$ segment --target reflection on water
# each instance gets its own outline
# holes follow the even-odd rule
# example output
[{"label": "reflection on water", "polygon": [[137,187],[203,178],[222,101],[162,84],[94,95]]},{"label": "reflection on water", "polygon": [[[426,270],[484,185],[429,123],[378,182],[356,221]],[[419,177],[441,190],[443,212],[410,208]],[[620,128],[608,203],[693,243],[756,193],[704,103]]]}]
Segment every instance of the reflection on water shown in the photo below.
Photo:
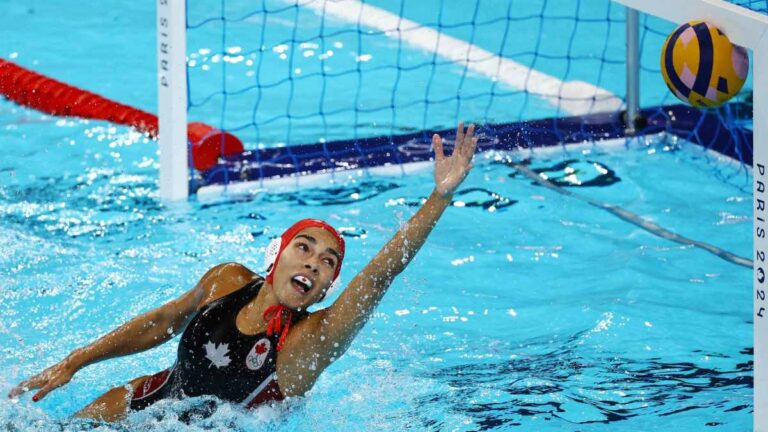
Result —
[{"label": "reflection on water", "polygon": [[[550,166],[541,167],[539,163],[537,167],[531,166],[531,170],[540,175],[541,177],[558,186],[577,187],[605,187],[610,186],[621,181],[614,171],[601,162],[590,160],[569,159],[564,161],[558,162]],[[531,158],[518,163],[522,165],[528,166],[532,164]],[[515,178],[520,174],[516,171],[509,174],[509,177]]]},{"label": "reflection on water", "polygon": [[267,203],[281,203],[294,204],[308,206],[320,206],[341,205],[350,204],[371,199],[383,193],[401,187],[397,183],[377,181],[367,181],[361,183],[336,187],[330,187],[310,188],[295,192],[273,193],[267,193],[260,198]]},{"label": "reflection on water", "polygon": [[[699,427],[718,425],[717,419],[710,417],[713,411],[725,413],[742,411],[752,413],[751,390],[753,386],[751,348],[745,348],[733,358],[727,355],[696,350],[696,354],[719,358],[730,366],[722,368],[703,367],[692,362],[671,362],[661,358],[638,360],[616,353],[603,352],[599,357],[580,348],[583,332],[554,347],[548,342],[526,344],[522,350],[536,353],[518,354],[511,360],[500,362],[478,362],[456,365],[431,371],[429,376],[456,389],[445,402],[450,403],[453,410],[469,413],[484,429],[507,425],[522,425],[531,420],[548,421],[559,419],[573,425],[608,424],[644,417],[649,424],[664,423],[662,418],[689,411],[700,419]],[[733,398],[732,394],[741,394],[742,398]]]},{"label": "reflection on water", "polygon": [[[476,207],[491,212],[504,209],[518,202],[517,200],[508,198],[500,194],[484,188],[473,187],[475,188],[462,188],[455,192],[452,206],[461,208],[465,207],[470,208]],[[385,205],[388,207],[393,206],[405,206],[418,208],[426,202],[427,198],[423,196],[418,198],[410,197],[393,198],[388,200]]]}]

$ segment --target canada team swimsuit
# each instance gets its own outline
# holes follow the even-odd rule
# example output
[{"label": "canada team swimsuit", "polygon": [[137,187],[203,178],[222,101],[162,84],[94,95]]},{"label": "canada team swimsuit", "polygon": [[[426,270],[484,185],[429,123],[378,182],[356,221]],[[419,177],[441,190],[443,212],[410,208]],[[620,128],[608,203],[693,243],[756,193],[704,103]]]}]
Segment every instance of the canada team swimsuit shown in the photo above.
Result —
[{"label": "canada team swimsuit", "polygon": [[233,292],[210,303],[201,309],[189,324],[182,335],[178,350],[177,359],[174,366],[149,377],[134,393],[130,402],[130,410],[140,410],[162,399],[209,395],[250,408],[266,402],[283,400],[284,396],[279,388],[276,377],[276,368],[278,335],[268,336],[264,333],[246,335],[240,332],[235,323],[238,312],[259,293],[264,281],[260,278]]}]

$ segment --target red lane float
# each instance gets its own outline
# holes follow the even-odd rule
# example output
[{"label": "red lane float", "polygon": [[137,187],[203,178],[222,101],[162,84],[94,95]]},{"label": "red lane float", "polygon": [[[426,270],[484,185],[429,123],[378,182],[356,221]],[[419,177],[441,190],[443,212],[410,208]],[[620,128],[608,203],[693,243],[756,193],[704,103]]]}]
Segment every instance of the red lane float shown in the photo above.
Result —
[{"label": "red lane float", "polygon": [[[111,100],[96,94],[61,82],[17,65],[0,58],[0,95],[18,104],[55,116],[67,116],[106,121],[133,127],[139,131],[157,138],[158,130],[158,120],[156,115]],[[191,143],[192,158],[195,169],[203,171],[213,167],[221,156],[244,152],[244,148],[240,140],[231,134],[203,123],[193,122],[188,125],[188,138]]]}]

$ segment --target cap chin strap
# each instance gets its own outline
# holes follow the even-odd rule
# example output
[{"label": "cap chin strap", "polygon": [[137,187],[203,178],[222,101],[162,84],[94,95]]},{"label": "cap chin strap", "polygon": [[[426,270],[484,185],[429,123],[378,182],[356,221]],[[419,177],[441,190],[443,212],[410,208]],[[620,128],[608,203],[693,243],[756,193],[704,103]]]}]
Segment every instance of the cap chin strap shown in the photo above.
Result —
[{"label": "cap chin strap", "polygon": [[[265,271],[268,275],[273,269],[274,263],[276,262],[281,246],[282,241],[281,237],[276,237],[270,241],[266,249],[264,259],[264,265]],[[339,275],[332,283],[324,295],[322,299],[326,298],[335,292],[339,288],[341,276]]]}]

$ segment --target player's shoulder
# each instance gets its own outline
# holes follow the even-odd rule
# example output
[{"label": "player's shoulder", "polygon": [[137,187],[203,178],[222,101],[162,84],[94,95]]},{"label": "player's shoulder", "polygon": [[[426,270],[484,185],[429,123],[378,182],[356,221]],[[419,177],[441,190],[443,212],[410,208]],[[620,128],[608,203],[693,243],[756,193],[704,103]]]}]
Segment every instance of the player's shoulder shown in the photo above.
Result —
[{"label": "player's shoulder", "polygon": [[202,306],[234,292],[248,284],[256,280],[264,279],[262,277],[242,264],[235,262],[220,263],[210,269],[206,274],[201,281],[201,287],[204,292],[204,299],[200,306]]}]

